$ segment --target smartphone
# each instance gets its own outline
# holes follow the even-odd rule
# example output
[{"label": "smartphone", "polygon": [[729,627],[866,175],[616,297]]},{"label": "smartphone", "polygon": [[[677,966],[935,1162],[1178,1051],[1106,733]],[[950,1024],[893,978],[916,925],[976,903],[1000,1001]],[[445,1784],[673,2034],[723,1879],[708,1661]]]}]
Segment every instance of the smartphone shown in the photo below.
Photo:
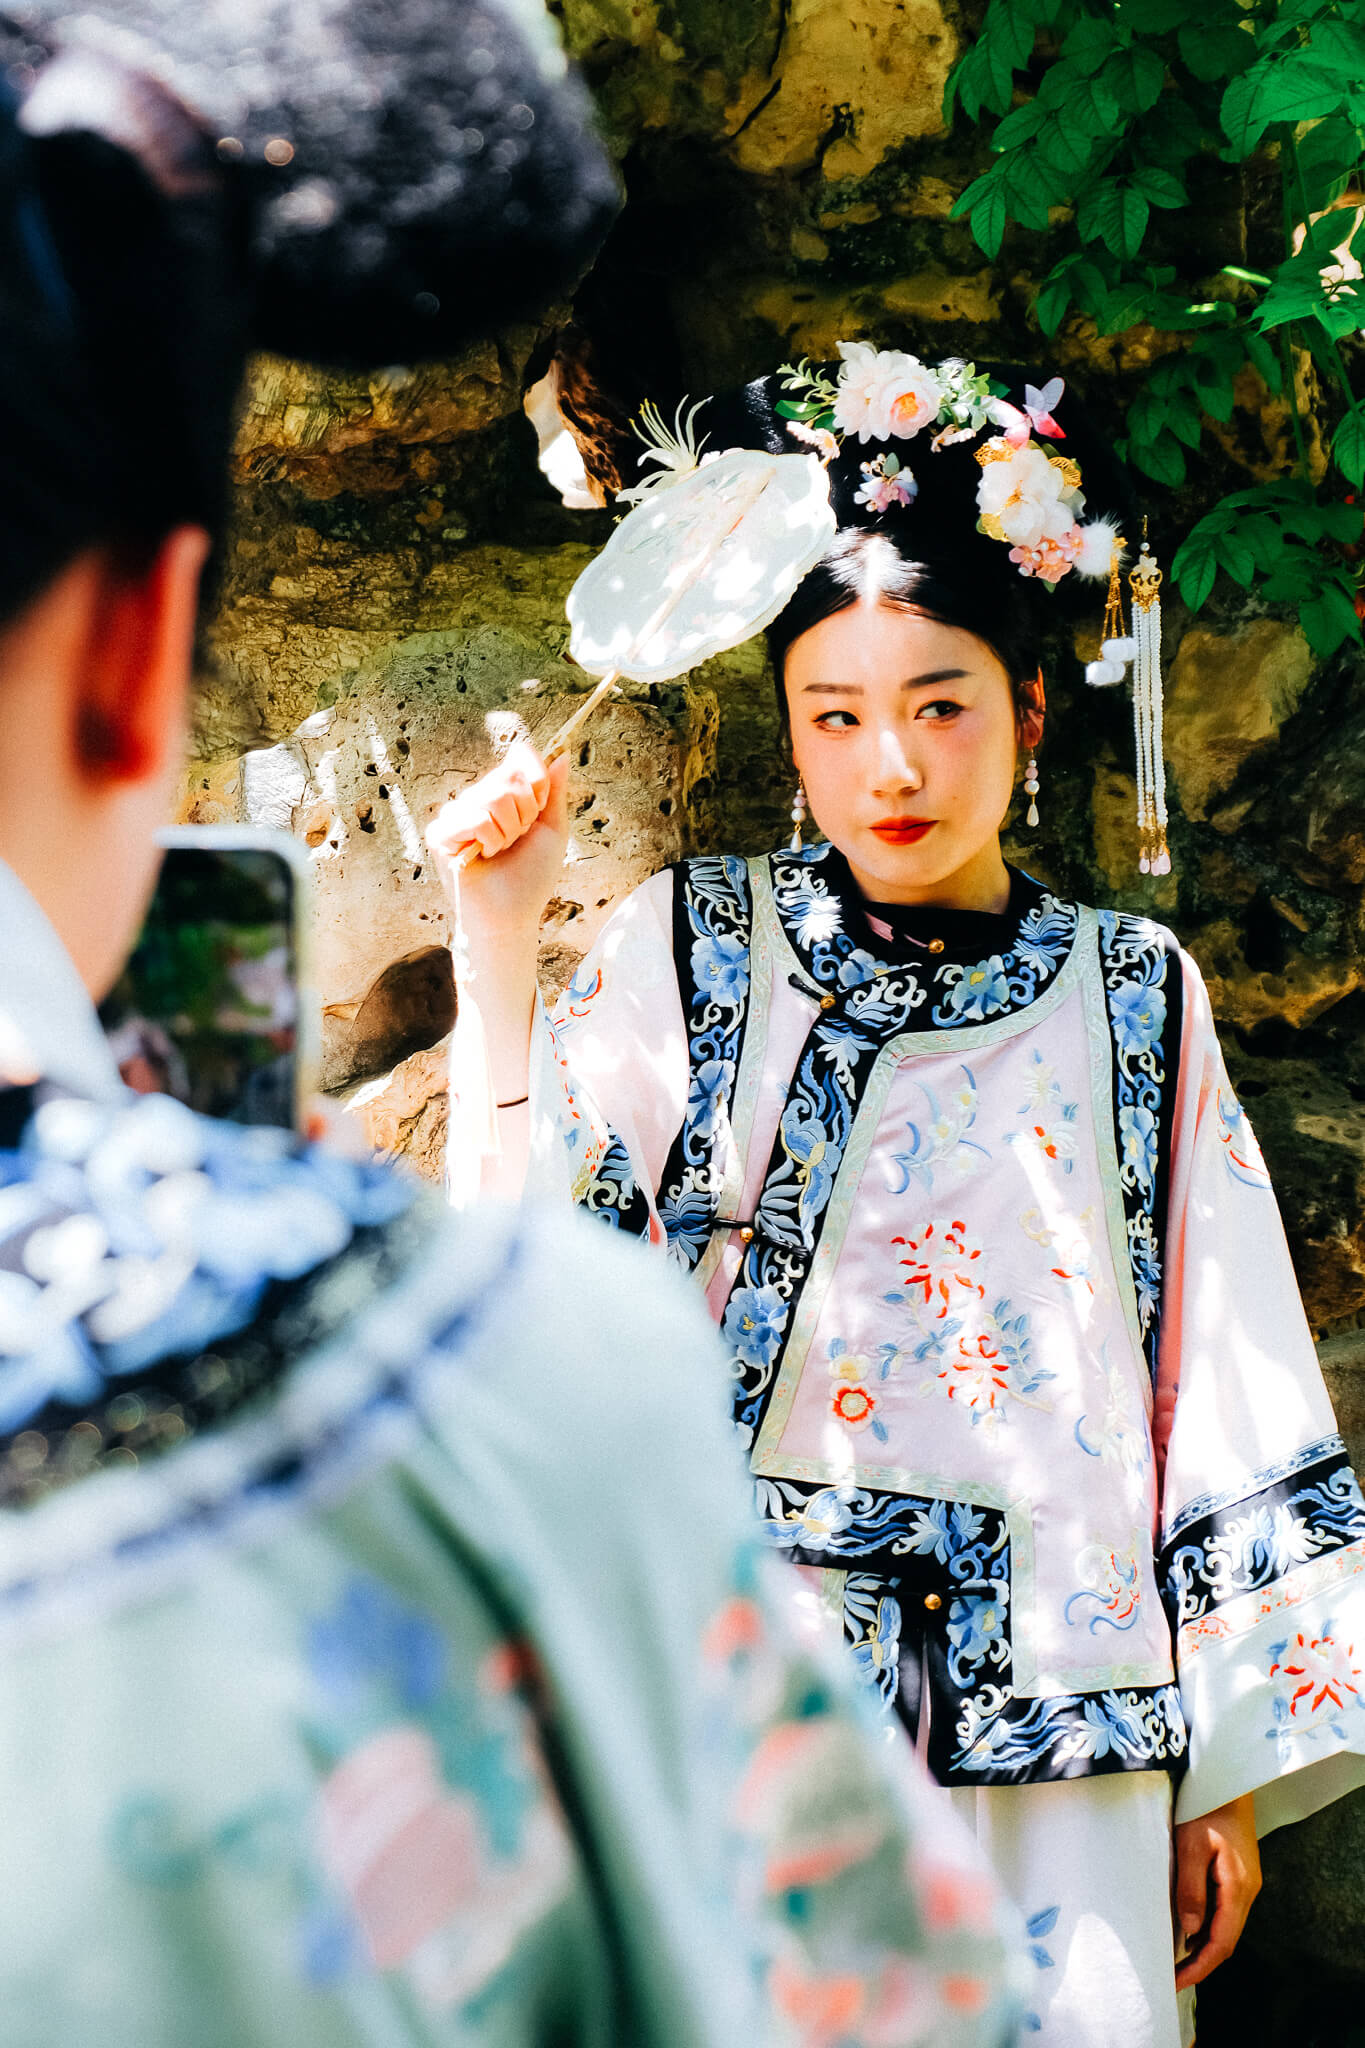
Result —
[{"label": "smartphone", "polygon": [[240,826],[170,827],[158,836],[164,852],[160,874],[137,945],[100,1014],[125,1082],[139,1092],[167,1092],[204,1114],[245,1123],[301,1129],[316,1080],[317,1017],[304,972],[307,863],[296,842],[285,833]]}]

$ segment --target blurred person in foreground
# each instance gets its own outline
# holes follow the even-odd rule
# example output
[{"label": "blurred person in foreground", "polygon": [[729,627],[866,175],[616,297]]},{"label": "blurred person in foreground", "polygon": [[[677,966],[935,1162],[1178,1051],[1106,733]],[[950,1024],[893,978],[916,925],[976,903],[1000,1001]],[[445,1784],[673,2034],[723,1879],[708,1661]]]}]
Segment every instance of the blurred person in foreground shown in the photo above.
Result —
[{"label": "blurred person in foreground", "polygon": [[755,1552],[710,1329],[682,1285],[566,1217],[490,1210],[458,1221],[399,1178],[124,1090],[93,1013],[137,930],[183,745],[200,573],[221,526],[232,403],[250,342],[359,366],[442,352],[574,278],[604,231],[615,197],[574,84],[525,6],[260,6],[238,62],[230,13],[147,2],[142,19],[0,28],[0,474],[0,724],[6,771],[0,818],[0,1675],[0,2041],[31,2048],[417,2048],[436,2043],[988,2048],[1011,2037],[997,1896],[971,1844],[935,1812],[928,1841],[919,1780],[869,1732],[839,1670],[823,1666]]}]

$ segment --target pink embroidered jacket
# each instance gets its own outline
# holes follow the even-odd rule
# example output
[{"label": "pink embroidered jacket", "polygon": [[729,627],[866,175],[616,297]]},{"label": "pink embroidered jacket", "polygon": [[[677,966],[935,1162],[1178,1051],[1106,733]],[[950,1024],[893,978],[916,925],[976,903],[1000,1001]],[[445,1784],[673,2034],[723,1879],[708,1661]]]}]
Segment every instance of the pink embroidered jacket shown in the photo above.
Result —
[{"label": "pink embroidered jacket", "polygon": [[1013,1784],[1120,1770],[1180,1771],[1182,1818],[1255,1790],[1262,1829],[1303,1816],[1365,1778],[1365,1508],[1323,1387],[1265,1166],[1228,1081],[1198,970],[1168,932],[1147,920],[1061,901],[1019,874],[1005,915],[921,912],[890,942],[869,923],[838,853],[824,846],[757,859],[697,858],[656,876],[622,905],[538,1037],[532,1077],[533,1183],[661,1246],[697,1278],[732,1356],[734,1410],[769,1537],[815,1577],[869,1685],[926,1738],[931,1768],[949,1785]]}]

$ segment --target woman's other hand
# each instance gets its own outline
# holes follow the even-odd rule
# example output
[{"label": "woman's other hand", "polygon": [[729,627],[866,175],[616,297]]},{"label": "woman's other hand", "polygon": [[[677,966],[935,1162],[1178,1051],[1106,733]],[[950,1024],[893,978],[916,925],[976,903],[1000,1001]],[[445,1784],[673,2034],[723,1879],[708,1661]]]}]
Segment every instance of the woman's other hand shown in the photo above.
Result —
[{"label": "woman's other hand", "polygon": [[469,936],[537,932],[542,915],[556,888],[568,841],[567,787],[568,761],[563,758],[548,767],[528,741],[518,741],[499,764],[445,805],[427,827],[426,841],[447,894],[453,901],[457,872],[453,863],[464,849],[474,847],[480,856],[458,870],[461,912]]},{"label": "woman's other hand", "polygon": [[1176,1987],[1179,1992],[1199,1984],[1233,1953],[1262,1882],[1252,1796],[1248,1794],[1204,1815],[1175,1827],[1175,1908],[1177,1924],[1191,1950],[1176,1971]]}]

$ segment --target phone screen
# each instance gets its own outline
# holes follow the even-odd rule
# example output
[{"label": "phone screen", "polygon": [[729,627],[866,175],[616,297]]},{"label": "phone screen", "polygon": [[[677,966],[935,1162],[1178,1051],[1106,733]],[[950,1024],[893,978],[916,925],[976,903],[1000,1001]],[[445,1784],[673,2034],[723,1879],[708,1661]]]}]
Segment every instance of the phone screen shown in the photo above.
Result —
[{"label": "phone screen", "polygon": [[289,857],[266,846],[212,844],[212,828],[202,828],[204,841],[185,845],[186,832],[173,835],[140,937],[122,976],[100,1010],[123,1080],[138,1092],[167,1092],[201,1113],[245,1123],[295,1127],[300,1099],[300,981],[297,954],[297,875]]}]

